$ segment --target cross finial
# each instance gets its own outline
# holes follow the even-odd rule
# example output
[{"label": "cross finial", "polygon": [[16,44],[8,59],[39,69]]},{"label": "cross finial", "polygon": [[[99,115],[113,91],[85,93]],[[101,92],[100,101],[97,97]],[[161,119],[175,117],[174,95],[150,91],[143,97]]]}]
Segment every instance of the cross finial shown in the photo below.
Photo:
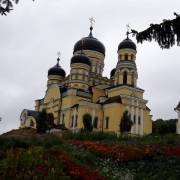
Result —
[{"label": "cross finial", "polygon": [[126,26],[127,30],[126,34],[127,36],[127,40],[129,38],[130,30],[130,25],[128,23]]},{"label": "cross finial", "polygon": [[93,27],[93,26],[95,23],[95,19],[92,17],[89,18],[89,19],[91,27]]},{"label": "cross finial", "polygon": [[60,56],[61,58],[61,52],[59,50],[57,53],[58,58],[57,59],[57,64],[59,67]]}]

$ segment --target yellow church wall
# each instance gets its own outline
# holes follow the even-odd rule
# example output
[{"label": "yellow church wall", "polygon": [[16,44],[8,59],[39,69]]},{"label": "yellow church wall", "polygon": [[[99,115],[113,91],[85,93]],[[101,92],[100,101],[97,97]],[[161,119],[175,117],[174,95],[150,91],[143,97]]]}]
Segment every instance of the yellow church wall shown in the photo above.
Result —
[{"label": "yellow church wall", "polygon": [[132,76],[129,74],[128,73],[127,80],[127,84],[129,85],[133,84],[131,83],[132,81]]},{"label": "yellow church wall", "polygon": [[64,118],[65,127],[70,128],[71,121],[72,115],[71,110],[69,110],[65,112],[64,115],[65,115]]},{"label": "yellow church wall", "polygon": [[98,98],[105,96],[105,91],[101,89],[93,88],[92,89],[93,94],[92,101],[92,102],[96,102],[100,99]]},{"label": "yellow church wall", "polygon": [[[104,107],[104,124],[103,122],[104,126],[104,131],[107,132],[119,132],[119,127],[120,121],[124,111],[125,111],[125,106],[121,104],[115,103],[111,103],[113,104],[109,104]],[[106,117],[109,117],[109,127],[107,130],[105,127],[105,123]]]},{"label": "yellow church wall", "polygon": [[112,97],[117,96],[122,94],[132,96],[132,92],[133,94],[133,96],[136,97],[143,99],[143,93],[139,92],[135,91],[137,92],[131,91],[133,90],[122,88],[124,89],[119,89],[112,91],[108,91],[108,97]]},{"label": "yellow church wall", "polygon": [[146,110],[145,112],[144,110],[144,135],[149,134],[153,133],[152,132],[152,122],[150,114],[150,112]]},{"label": "yellow church wall", "polygon": [[48,90],[46,94],[44,99],[44,103],[47,103],[53,100],[54,99],[59,99],[61,97],[59,89],[59,87],[54,85],[55,86],[51,86]]}]

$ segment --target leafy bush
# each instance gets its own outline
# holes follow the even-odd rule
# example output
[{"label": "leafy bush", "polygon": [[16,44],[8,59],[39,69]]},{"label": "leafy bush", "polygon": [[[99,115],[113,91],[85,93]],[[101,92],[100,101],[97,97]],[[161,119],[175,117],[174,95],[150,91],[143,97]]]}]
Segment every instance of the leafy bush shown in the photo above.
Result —
[{"label": "leafy bush", "polygon": [[120,128],[120,132],[124,133],[128,133],[131,129],[133,122],[132,123],[129,113],[128,115],[128,111],[125,111],[123,114],[122,118],[121,119],[120,126],[119,124]]}]

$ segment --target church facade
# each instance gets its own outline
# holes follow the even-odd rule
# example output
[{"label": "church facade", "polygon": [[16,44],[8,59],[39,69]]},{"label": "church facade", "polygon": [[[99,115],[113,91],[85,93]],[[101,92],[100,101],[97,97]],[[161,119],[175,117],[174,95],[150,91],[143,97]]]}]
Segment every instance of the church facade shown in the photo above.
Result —
[{"label": "church facade", "polygon": [[70,74],[66,75],[65,71],[59,64],[59,57],[57,60],[57,64],[48,70],[48,74],[47,89],[44,98],[35,101],[35,110],[30,110],[24,109],[21,114],[20,119],[21,122],[20,127],[31,127],[36,128],[36,122],[38,117],[38,113],[44,110],[53,115],[54,122],[56,125],[60,124],[64,124],[66,128],[77,131],[84,127],[83,123],[83,119],[86,114],[91,115],[91,122],[93,126],[93,131],[114,132],[119,132],[119,125],[124,112],[127,110],[133,123],[131,130],[131,134],[143,135],[152,133],[152,122],[149,108],[147,106],[147,101],[143,97],[144,90],[137,86],[138,74],[136,63],[136,54],[137,52],[135,43],[128,37],[119,44],[117,54],[117,64],[110,74],[110,78],[104,77],[103,73],[105,54],[105,47],[100,41],[93,36],[92,31],[93,29],[91,25],[89,35],[81,39],[75,43],[74,48],[73,55],[70,61]]}]

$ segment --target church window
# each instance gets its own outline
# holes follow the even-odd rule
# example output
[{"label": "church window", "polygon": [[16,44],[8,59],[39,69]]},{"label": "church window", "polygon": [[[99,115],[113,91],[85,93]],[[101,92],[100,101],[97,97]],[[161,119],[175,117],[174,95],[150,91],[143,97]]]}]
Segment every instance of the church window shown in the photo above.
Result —
[{"label": "church window", "polygon": [[134,114],[133,121],[134,125],[136,122],[136,116]]},{"label": "church window", "polygon": [[106,117],[105,122],[105,128],[108,129],[109,127],[109,117]]},{"label": "church window", "polygon": [[128,60],[128,54],[125,54],[125,60]]},{"label": "church window", "polygon": [[75,120],[75,125],[73,126],[77,127],[77,123],[78,115],[76,115]]},{"label": "church window", "polygon": [[132,53],[131,55],[131,60],[135,59],[134,58],[134,55]]},{"label": "church window", "polygon": [[30,122],[30,126],[33,127],[34,127],[34,123],[32,119]]},{"label": "church window", "polygon": [[127,73],[128,72],[124,71],[123,76],[123,84],[127,84]]},{"label": "church window", "polygon": [[70,127],[73,127],[73,115],[71,118],[71,123]]},{"label": "church window", "polygon": [[140,120],[141,120],[139,115],[138,118],[138,123],[140,126],[141,122]]},{"label": "church window", "polygon": [[95,117],[93,124],[94,129],[95,128],[98,128],[98,117]]},{"label": "church window", "polygon": [[76,73],[75,78],[76,79],[78,79],[78,75]]}]

